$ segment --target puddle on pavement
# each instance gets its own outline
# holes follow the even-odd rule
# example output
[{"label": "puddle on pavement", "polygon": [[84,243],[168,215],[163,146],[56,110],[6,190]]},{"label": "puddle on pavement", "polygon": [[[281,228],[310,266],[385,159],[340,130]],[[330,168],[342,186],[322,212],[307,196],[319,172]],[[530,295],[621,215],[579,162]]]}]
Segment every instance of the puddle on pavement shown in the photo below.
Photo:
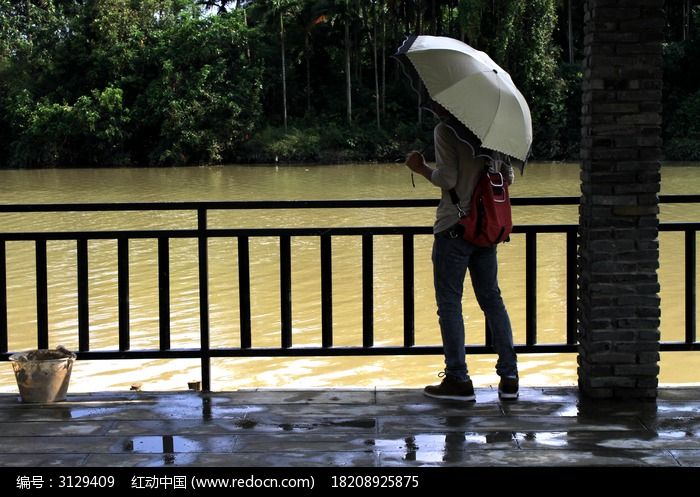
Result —
[{"label": "puddle on pavement", "polygon": [[395,451],[400,450],[405,451],[407,458],[414,461],[417,454],[429,453],[440,453],[444,455],[461,452],[467,449],[474,449],[480,446],[484,447],[495,444],[503,444],[514,447],[514,433],[500,432],[477,433],[473,432],[453,432],[437,434],[419,434],[402,438],[387,438],[367,439],[363,441],[364,445],[371,446],[382,451]]},{"label": "puddle on pavement", "polygon": [[231,452],[235,443],[235,439],[231,437],[220,437],[207,439],[205,443],[201,441],[175,435],[165,435],[161,436],[150,436],[134,437],[124,442],[123,451],[130,452],[152,454],[171,454],[193,452]]},{"label": "puddle on pavement", "polygon": [[525,433],[515,433],[515,437],[518,439],[530,442],[535,442],[544,446],[553,447],[566,447],[569,443],[567,432],[527,432]]}]

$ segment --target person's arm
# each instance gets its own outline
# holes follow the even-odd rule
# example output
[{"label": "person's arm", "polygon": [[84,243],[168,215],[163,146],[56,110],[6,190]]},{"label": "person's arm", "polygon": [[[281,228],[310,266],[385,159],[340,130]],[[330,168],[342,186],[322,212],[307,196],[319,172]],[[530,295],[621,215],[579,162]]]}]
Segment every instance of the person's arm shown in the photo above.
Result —
[{"label": "person's arm", "polygon": [[458,159],[457,152],[452,142],[451,129],[443,126],[437,126],[434,131],[434,135],[436,162],[435,168],[429,166],[420,152],[413,151],[408,154],[406,160],[406,165],[414,172],[421,175],[434,185],[443,189],[448,190],[455,187],[457,180],[457,175]]},{"label": "person's arm", "polygon": [[416,151],[412,151],[407,155],[405,163],[408,168],[412,171],[424,177],[429,181],[431,181],[431,177],[434,169],[428,165],[425,161],[424,157],[421,153]]},{"label": "person's arm", "polygon": [[445,125],[438,125],[434,131],[434,135],[436,166],[431,175],[430,181],[436,186],[444,190],[449,190],[456,187],[458,177],[459,159],[459,154],[455,143],[457,139],[453,129]]}]

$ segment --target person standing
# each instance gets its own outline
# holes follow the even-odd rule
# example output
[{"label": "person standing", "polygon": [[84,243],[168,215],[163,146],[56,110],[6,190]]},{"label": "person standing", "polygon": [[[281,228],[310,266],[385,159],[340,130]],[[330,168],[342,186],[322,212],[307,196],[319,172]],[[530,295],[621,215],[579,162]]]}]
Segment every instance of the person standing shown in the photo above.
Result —
[{"label": "person standing", "polygon": [[[435,398],[462,401],[475,401],[474,388],[468,372],[465,353],[465,330],[462,306],[464,281],[468,270],[477,301],[484,313],[492,335],[493,348],[498,355],[496,371],[500,378],[498,390],[500,399],[508,400],[517,399],[519,394],[519,381],[516,354],[514,350],[511,323],[497,282],[497,258],[496,247],[477,247],[463,240],[458,208],[452,201],[449,191],[454,188],[460,201],[461,210],[468,214],[472,194],[488,158],[479,154],[479,140],[438,103],[432,102],[432,109],[440,119],[434,130],[435,168],[429,166],[420,152],[410,152],[405,159],[406,166],[443,190],[436,214],[432,255],[435,291],[446,369],[438,375],[442,380],[441,384],[424,387],[424,395]],[[503,161],[490,161],[498,168],[510,185],[514,178],[512,167]]]}]

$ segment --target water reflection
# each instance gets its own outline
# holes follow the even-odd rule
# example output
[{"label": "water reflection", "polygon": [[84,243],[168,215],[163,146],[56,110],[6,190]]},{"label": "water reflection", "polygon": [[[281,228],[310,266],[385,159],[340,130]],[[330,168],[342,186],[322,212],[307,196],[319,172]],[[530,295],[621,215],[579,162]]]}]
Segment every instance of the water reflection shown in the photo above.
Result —
[{"label": "water reflection", "polygon": [[[471,450],[500,448],[511,449],[516,448],[514,433],[506,431],[484,432],[480,433],[468,431],[456,430],[443,433],[425,433],[408,436],[403,439],[403,461],[424,463],[431,462],[441,462],[457,464],[468,461]],[[397,441],[389,439],[376,439],[373,444],[380,450],[393,451]]]},{"label": "water reflection", "polygon": [[182,453],[200,453],[205,452],[212,453],[232,453],[237,441],[236,437],[226,436],[204,436],[196,438],[177,435],[166,434],[167,435],[141,436],[136,436],[124,441],[123,445],[119,451],[126,451],[136,453],[171,454]]},{"label": "water reflection", "polygon": [[410,436],[404,439],[405,443],[405,455],[404,460],[409,461],[415,461],[417,452],[419,449],[419,447],[416,443],[415,437]]},{"label": "water reflection", "polygon": [[485,449],[501,449],[508,450],[517,448],[514,432],[503,430],[491,431],[488,426],[493,424],[488,421],[484,421],[484,430],[480,432],[478,426],[483,423],[473,416],[468,414],[463,416],[450,416],[433,418],[435,429],[430,432],[424,432],[427,426],[422,426],[418,431],[402,438],[378,438],[373,440],[373,445],[380,453],[395,454],[401,453],[400,459],[407,462],[428,463],[443,463],[458,464],[467,462],[474,457],[474,451]]},{"label": "water reflection", "polygon": [[160,436],[145,436],[135,437],[124,442],[123,450],[117,450],[114,452],[128,452],[140,454],[161,454],[162,456],[159,461],[155,460],[149,461],[154,465],[161,465],[170,466],[176,464],[185,464],[190,463],[194,460],[195,454],[203,451],[201,444],[192,440],[180,436],[166,435]]},{"label": "water reflection", "polygon": [[443,462],[456,463],[464,461],[464,453],[466,438],[466,433],[452,432],[445,435],[444,451]]},{"label": "water reflection", "polygon": [[[160,436],[143,436],[135,437],[126,441],[124,445],[124,451],[143,453],[158,453],[171,454],[177,452],[192,450],[197,448],[197,444],[190,443],[186,438],[169,435],[164,435]],[[177,450],[175,449],[177,439]]]},{"label": "water reflection", "polygon": [[211,399],[206,396],[202,396],[202,417],[203,421],[212,421],[212,412]]}]

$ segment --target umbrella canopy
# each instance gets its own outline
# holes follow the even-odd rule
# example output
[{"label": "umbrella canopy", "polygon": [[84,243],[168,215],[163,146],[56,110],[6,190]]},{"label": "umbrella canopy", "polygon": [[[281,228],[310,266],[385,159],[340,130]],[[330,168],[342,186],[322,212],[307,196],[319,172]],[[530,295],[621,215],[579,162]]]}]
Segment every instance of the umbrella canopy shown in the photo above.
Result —
[{"label": "umbrella canopy", "polygon": [[475,134],[481,141],[482,147],[501,152],[521,161],[526,161],[532,141],[532,129],[530,111],[526,101],[514,84],[509,74],[494,62],[486,53],[479,51],[460,41],[448,37],[426,36],[410,36],[395,54],[398,60],[407,59],[411,64],[403,64],[404,68],[420,77],[431,98],[441,105]]}]

